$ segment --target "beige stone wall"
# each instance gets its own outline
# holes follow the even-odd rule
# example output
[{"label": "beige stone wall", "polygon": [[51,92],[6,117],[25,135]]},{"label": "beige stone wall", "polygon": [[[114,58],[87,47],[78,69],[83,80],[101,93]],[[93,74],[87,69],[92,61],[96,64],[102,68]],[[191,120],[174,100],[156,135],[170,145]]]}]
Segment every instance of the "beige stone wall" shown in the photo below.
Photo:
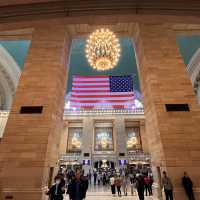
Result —
[{"label": "beige stone wall", "polygon": [[[138,37],[136,43],[142,89],[144,100],[147,133],[149,140],[149,147],[152,157],[153,165],[161,168],[161,170],[166,170],[173,181],[175,197],[176,200],[185,200],[186,197],[181,184],[181,176],[183,175],[183,171],[187,171],[194,182],[195,191],[198,198],[200,198],[199,194],[200,182],[199,184],[200,175],[199,171],[200,163],[200,135],[198,134],[200,129],[200,109],[197,103],[195,95],[193,91],[192,86],[187,74],[183,61],[176,43],[176,34],[170,27],[163,24],[153,24],[149,25],[145,24],[138,24]],[[190,112],[166,112],[165,104],[182,104],[184,103],[189,104]]]},{"label": "beige stone wall", "polygon": [[[44,194],[41,188],[48,183],[49,167],[55,167],[58,159],[58,147],[60,139],[60,131],[63,124],[62,118],[63,116],[64,100],[66,81],[66,66],[64,62],[63,55],[66,60],[65,47],[66,36],[64,28],[59,25],[41,24],[37,26],[33,32],[31,46],[29,52],[16,94],[5,131],[3,139],[0,146],[0,177],[1,199],[5,199],[8,195],[17,200],[36,200],[41,199]],[[43,112],[40,114],[19,114],[21,106],[43,106]]]}]

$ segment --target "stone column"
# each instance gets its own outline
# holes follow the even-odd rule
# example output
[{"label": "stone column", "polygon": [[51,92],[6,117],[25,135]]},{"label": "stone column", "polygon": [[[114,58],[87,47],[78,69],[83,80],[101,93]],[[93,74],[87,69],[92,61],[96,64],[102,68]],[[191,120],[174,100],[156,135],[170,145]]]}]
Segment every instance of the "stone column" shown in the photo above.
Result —
[{"label": "stone column", "polygon": [[[114,135],[114,141],[116,141],[116,155],[117,161],[116,165],[118,165],[118,160],[121,159],[126,159],[127,154],[126,143],[126,139],[127,137],[125,131],[125,125],[124,118],[119,116],[117,116],[114,121],[114,130],[113,130],[115,134]],[[125,153],[125,157],[119,157],[119,153]]]},{"label": "stone column", "polygon": [[[186,196],[181,184],[181,177],[186,170],[193,180],[196,198],[199,199],[200,180],[200,136],[199,132],[200,128],[200,109],[197,103],[196,98],[186,71],[186,67],[183,63],[183,61],[176,43],[176,35],[170,27],[162,24],[139,24],[137,28],[135,48],[136,46],[137,58],[140,72],[141,84],[144,100],[147,133],[149,141],[149,147],[152,157],[152,163],[154,167],[159,167],[163,170],[166,170],[173,183],[174,189],[175,200],[187,200]],[[189,104],[190,112],[167,112],[166,109],[165,104]]]},{"label": "stone column", "polygon": [[[57,166],[60,137],[60,132],[62,131],[63,121],[64,95],[65,97],[67,69],[66,62],[68,45],[63,25],[59,25],[54,21],[53,27],[51,23],[37,25],[34,30],[28,56],[26,60],[24,70],[22,73],[16,94],[5,131],[4,138],[0,146],[0,163],[1,169],[0,173],[1,199],[30,200],[37,200],[46,199],[46,196],[42,190],[48,181],[51,167]],[[42,112],[34,114],[30,113],[24,114],[20,113],[21,106],[43,106]]]},{"label": "stone column", "polygon": [[59,154],[61,155],[66,154],[67,149],[68,135],[68,122],[66,121],[64,121],[63,131],[62,129],[61,134],[61,138],[59,150]]},{"label": "stone column", "polygon": [[[93,147],[94,133],[94,122],[92,117],[84,117],[83,122],[83,127],[82,144],[82,159],[87,159],[91,159],[91,166],[93,169],[93,165],[92,158],[93,151],[94,145]],[[87,157],[84,158],[84,153],[89,153],[90,155],[90,157],[89,158]],[[85,166],[86,168],[85,167],[85,172],[87,172],[88,171],[90,167]]]},{"label": "stone column", "polygon": [[142,150],[145,152],[149,153],[148,142],[148,137],[146,133],[146,131],[149,131],[145,129],[145,121],[144,120],[140,120],[140,134],[142,146]]}]

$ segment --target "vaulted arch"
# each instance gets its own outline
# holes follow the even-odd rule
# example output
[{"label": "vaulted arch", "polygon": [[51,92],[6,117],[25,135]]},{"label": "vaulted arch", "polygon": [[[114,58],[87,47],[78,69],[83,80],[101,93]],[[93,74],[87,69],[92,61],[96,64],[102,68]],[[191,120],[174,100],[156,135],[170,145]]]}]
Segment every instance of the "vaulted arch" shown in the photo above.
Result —
[{"label": "vaulted arch", "polygon": [[198,85],[200,73],[200,48],[198,49],[197,50],[191,59],[187,67],[187,70],[190,76],[191,81],[194,88],[196,90]]},{"label": "vaulted arch", "polygon": [[1,44],[0,47],[0,109],[3,110],[9,110],[11,106],[13,97],[15,93],[20,75],[21,73],[20,69],[18,65],[13,58]]}]

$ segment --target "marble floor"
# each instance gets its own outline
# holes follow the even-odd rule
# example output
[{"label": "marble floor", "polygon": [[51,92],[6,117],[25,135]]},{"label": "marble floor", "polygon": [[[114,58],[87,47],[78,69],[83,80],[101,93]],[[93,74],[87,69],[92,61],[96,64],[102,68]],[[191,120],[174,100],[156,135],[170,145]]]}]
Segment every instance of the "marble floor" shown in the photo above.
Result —
[{"label": "marble floor", "polygon": [[[121,197],[115,196],[117,197],[113,197],[110,190],[110,187],[106,186],[93,186],[93,185],[89,187],[87,194],[86,200],[119,200],[117,199],[124,200],[139,200],[139,199],[136,193],[133,197],[130,192],[130,187],[128,190],[128,196],[124,196],[122,191],[122,195]],[[156,198],[147,196],[149,197],[145,197],[145,200],[157,200]],[[69,200],[68,196],[65,196],[65,200]]]}]

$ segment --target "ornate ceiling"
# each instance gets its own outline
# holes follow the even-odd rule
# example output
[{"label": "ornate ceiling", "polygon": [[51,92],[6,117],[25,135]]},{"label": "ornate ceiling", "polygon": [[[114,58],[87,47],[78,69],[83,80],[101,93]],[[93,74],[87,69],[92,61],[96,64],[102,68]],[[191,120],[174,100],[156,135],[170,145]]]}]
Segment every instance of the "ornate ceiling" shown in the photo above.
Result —
[{"label": "ornate ceiling", "polygon": [[164,0],[166,1],[158,0],[97,0],[7,0],[0,2],[0,18],[32,16],[41,15],[49,15],[70,16],[77,15],[100,14],[109,14],[113,13],[128,14],[146,14],[179,15],[193,15],[200,16],[200,1],[194,0]]}]

